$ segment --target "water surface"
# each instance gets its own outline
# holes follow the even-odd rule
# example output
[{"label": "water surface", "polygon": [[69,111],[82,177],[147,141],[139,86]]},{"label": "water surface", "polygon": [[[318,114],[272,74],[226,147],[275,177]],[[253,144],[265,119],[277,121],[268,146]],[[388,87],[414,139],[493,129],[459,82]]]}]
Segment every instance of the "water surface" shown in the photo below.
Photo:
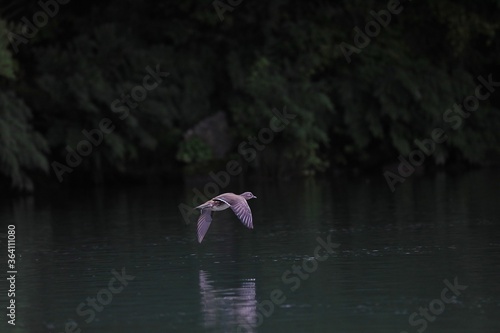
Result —
[{"label": "water surface", "polygon": [[[5,233],[9,224],[16,225],[18,265],[16,286],[17,319],[15,329],[2,322],[12,332],[65,332],[65,326],[84,332],[332,332],[500,332],[500,227],[500,178],[495,172],[481,171],[456,177],[442,175],[408,180],[391,193],[383,179],[331,180],[310,179],[283,183],[240,182],[228,190],[238,192],[249,190],[259,197],[249,202],[253,211],[255,230],[247,230],[230,211],[218,213],[202,245],[196,242],[194,215],[191,224],[185,224],[177,206],[181,202],[191,205],[192,187],[140,187],[128,189],[85,190],[16,199],[0,206],[0,231]],[[320,249],[323,261],[315,260],[318,238],[338,245],[331,254]],[[456,279],[463,289],[456,294],[443,290]],[[7,283],[2,282],[0,288],[4,310]],[[123,284],[114,278],[123,273],[129,277]],[[5,238],[0,238],[2,252],[6,253]],[[302,270],[293,274],[294,265]],[[430,308],[426,315],[418,312]],[[94,298],[96,309],[90,305]]]}]

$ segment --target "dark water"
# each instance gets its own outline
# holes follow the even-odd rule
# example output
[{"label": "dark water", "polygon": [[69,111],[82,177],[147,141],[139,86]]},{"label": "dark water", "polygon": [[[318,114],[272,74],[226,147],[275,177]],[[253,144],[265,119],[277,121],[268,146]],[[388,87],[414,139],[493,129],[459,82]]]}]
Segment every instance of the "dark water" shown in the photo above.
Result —
[{"label": "dark water", "polygon": [[[194,224],[185,224],[177,206],[182,202],[191,205],[191,188],[143,188],[85,191],[19,199],[11,203],[4,202],[0,209],[1,232],[5,233],[9,224],[15,224],[17,241],[16,326],[6,325],[6,281],[0,283],[3,332],[42,332],[171,332],[483,332],[500,332],[500,177],[495,172],[481,171],[455,177],[440,175],[434,177],[409,179],[392,194],[381,177],[370,180],[309,180],[284,183],[238,183],[231,191],[251,190],[259,197],[249,202],[254,214],[254,231],[244,228],[230,211],[219,213],[202,244],[196,242]],[[319,244],[330,242],[336,244],[329,254]],[[2,255],[6,254],[6,238],[0,238]],[[315,260],[315,251],[323,261]],[[455,292],[448,288],[455,283]],[[124,274],[121,282],[115,278]]]}]

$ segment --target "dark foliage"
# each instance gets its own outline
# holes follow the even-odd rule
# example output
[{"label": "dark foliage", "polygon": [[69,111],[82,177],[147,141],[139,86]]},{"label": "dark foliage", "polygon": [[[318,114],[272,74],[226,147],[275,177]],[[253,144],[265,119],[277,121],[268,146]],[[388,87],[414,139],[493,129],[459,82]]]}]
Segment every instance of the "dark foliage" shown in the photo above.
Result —
[{"label": "dark foliage", "polygon": [[[54,161],[66,165],[68,150],[76,150],[80,142],[86,138],[82,132],[98,128],[103,119],[110,119],[114,128],[72,170],[61,175],[64,182],[81,181],[98,183],[114,178],[178,176],[186,164],[205,163],[213,157],[208,146],[198,139],[184,140],[184,133],[201,120],[223,109],[231,125],[231,136],[235,145],[230,158],[237,154],[239,144],[269,125],[273,107],[281,111],[284,107],[296,117],[249,166],[262,175],[286,176],[345,168],[381,170],[382,166],[396,162],[399,154],[406,156],[415,148],[415,139],[427,139],[434,128],[449,126],[442,121],[444,112],[474,93],[478,77],[493,74],[494,81],[500,81],[499,1],[415,1],[402,3],[402,9],[366,46],[351,54],[349,63],[339,46],[343,42],[354,45],[355,27],[365,30],[366,23],[374,19],[370,11],[386,10],[388,1],[291,1],[243,2],[232,10],[224,12],[222,22],[211,1],[148,2],[136,0],[123,1],[109,0],[95,6],[73,2],[59,6],[59,12],[25,42],[13,46],[12,35],[23,36],[22,16],[32,21],[33,13],[43,10],[32,2],[20,1],[0,12],[0,118],[0,175],[16,189],[33,190],[32,177],[58,182],[52,165]],[[481,166],[498,160],[500,137],[499,92],[494,92],[456,129],[448,131],[448,138],[427,161],[428,165],[462,163]],[[128,107],[127,117],[113,109],[113,103],[142,83],[149,67],[170,73],[135,107]]]}]

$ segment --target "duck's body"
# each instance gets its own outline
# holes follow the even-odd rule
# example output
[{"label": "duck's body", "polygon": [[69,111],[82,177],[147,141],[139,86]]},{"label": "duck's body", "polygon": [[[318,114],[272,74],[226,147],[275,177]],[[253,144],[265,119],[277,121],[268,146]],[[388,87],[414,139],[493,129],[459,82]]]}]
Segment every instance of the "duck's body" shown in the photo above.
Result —
[{"label": "duck's body", "polygon": [[221,211],[226,209],[230,207],[228,203],[219,199],[220,198],[216,197],[212,199],[199,206],[196,207],[197,209],[215,211]]},{"label": "duck's body", "polygon": [[253,229],[252,213],[247,201],[253,198],[257,198],[250,192],[245,192],[239,195],[232,193],[225,193],[215,197],[196,207],[196,209],[200,209],[201,214],[198,220],[198,224],[197,228],[198,234],[198,241],[201,243],[212,221],[213,212],[220,211],[231,208],[244,225],[249,228]]}]

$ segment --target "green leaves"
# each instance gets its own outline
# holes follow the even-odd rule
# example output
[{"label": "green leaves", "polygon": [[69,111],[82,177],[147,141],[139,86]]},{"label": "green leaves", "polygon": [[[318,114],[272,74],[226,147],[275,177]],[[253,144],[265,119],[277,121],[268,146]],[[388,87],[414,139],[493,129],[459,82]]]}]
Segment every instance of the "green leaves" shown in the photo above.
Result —
[{"label": "green leaves", "polygon": [[0,75],[8,79],[15,79],[15,63],[11,52],[8,47],[9,41],[7,36],[8,32],[6,22],[0,19]]},{"label": "green leaves", "polygon": [[[499,64],[498,22],[498,1],[471,2],[446,0],[442,3],[426,0],[404,4],[404,9],[348,64],[339,49],[340,42],[352,42],[353,29],[373,19],[369,11],[381,8],[375,1],[306,2],[298,4],[280,1],[245,4],[220,21],[210,1],[188,1],[181,4],[162,3],[145,5],[142,0],[129,0],[127,15],[118,10],[123,3],[114,0],[82,12],[78,6],[68,6],[13,57],[5,23],[0,20],[0,85],[1,97],[0,122],[0,172],[19,188],[31,188],[30,175],[47,170],[47,159],[63,161],[67,145],[73,147],[83,139],[82,130],[96,128],[103,118],[110,118],[116,127],[69,178],[103,179],[105,175],[148,175],[152,171],[180,174],[183,162],[188,166],[205,165],[237,154],[239,144],[269,126],[273,108],[286,109],[296,116],[284,130],[276,133],[272,141],[250,164],[260,174],[287,176],[312,173],[333,168],[378,168],[415,149],[414,140],[427,137],[433,129],[443,125],[443,113],[474,92],[478,76],[493,73]],[[450,139],[436,148],[435,163],[463,162],[477,164],[497,160],[500,147],[498,92],[494,92],[469,118],[464,118],[462,129],[447,133]],[[215,114],[222,109],[229,124],[226,143],[230,152],[222,158],[197,137],[184,140],[187,131],[202,120]],[[146,67],[157,65],[170,74],[137,105],[127,97],[132,89],[143,82]]]},{"label": "green leaves", "polygon": [[33,183],[27,171],[39,170],[48,173],[49,167],[46,155],[48,152],[48,144],[41,134],[33,130],[31,123],[32,119],[32,113],[25,103],[21,100],[11,91],[0,91],[0,174],[11,179],[12,186],[18,190],[29,191],[33,191]]},{"label": "green leaves", "polygon": [[193,136],[181,142],[176,158],[180,161],[187,163],[197,163],[209,161],[212,157],[212,152],[210,147],[203,141],[199,137]]}]

